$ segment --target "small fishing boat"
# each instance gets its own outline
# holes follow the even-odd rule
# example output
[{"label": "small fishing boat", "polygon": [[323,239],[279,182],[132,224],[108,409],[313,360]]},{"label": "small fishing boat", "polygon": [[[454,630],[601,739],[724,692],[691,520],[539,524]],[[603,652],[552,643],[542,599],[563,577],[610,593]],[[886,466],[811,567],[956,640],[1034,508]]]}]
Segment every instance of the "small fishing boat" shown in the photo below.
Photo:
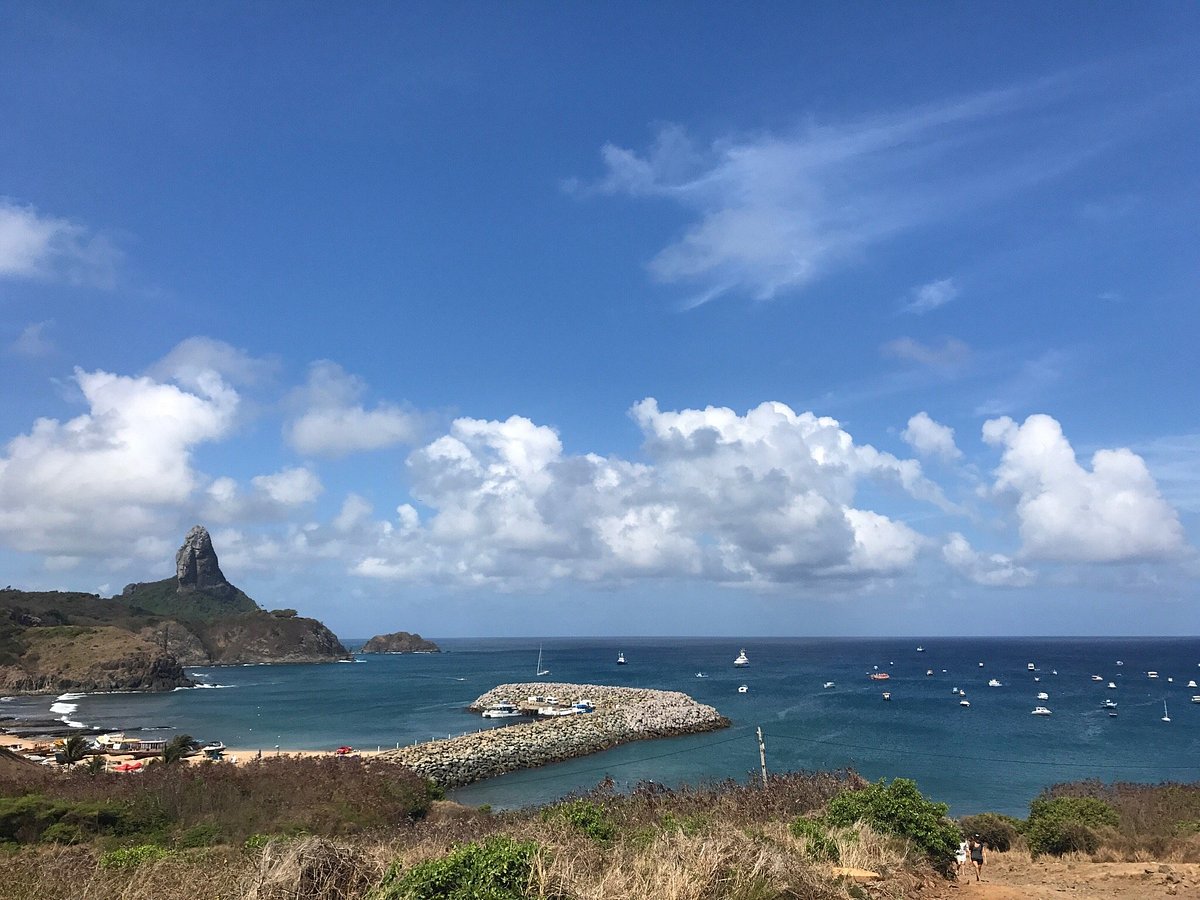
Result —
[{"label": "small fishing boat", "polygon": [[882,694],[882,699],[885,701],[891,701],[891,692],[885,691]]},{"label": "small fishing boat", "polygon": [[1117,660],[1116,663],[1117,666],[1123,666],[1124,664],[1122,660]]},{"label": "small fishing boat", "polygon": [[1033,709],[1031,714],[1037,716],[1048,716],[1052,715],[1052,711],[1044,706],[1038,706]]},{"label": "small fishing boat", "polygon": [[745,649],[743,647],[733,664],[736,667],[746,667],[750,665]]},{"label": "small fishing boat", "polygon": [[1118,704],[1110,699],[1106,699],[1102,705],[1105,709],[1115,709]]},{"label": "small fishing boat", "polygon": [[701,672],[697,672],[695,676],[697,678],[706,678],[708,677],[706,673]]},{"label": "small fishing boat", "polygon": [[626,665],[627,663],[625,658],[623,652],[619,652],[616,662],[617,665]]},{"label": "small fishing boat", "polygon": [[1193,695],[1191,699],[1191,702],[1196,703],[1200,703],[1200,695]]},{"label": "small fishing boat", "polygon": [[483,718],[499,718],[516,717],[522,715],[521,711],[513,704],[505,702],[498,702],[486,708],[481,714]]},{"label": "small fishing boat", "polygon": [[1115,683],[1111,681],[1107,683],[1106,688],[1109,689],[1116,689],[1116,687]]},{"label": "small fishing boat", "polygon": [[1030,671],[1034,671],[1035,669],[1035,665],[1033,662],[1029,662],[1028,664],[1027,662],[1027,670]]},{"label": "small fishing boat", "polygon": [[743,684],[737,688],[737,692],[743,694],[748,693],[748,686]]},{"label": "small fishing boat", "polygon": [[1152,670],[1147,672],[1147,677],[1153,679],[1157,679],[1159,676],[1158,672]]},{"label": "small fishing boat", "polygon": [[988,685],[990,687],[1002,687],[1002,683],[998,680],[993,678],[989,680]]},{"label": "small fishing boat", "polygon": [[1049,695],[1045,692],[1040,692],[1036,695],[1036,699],[1041,700],[1049,700]]},{"label": "small fishing boat", "polygon": [[825,689],[831,689],[835,687],[835,682],[831,681],[826,681],[828,682],[824,682],[823,687]]},{"label": "small fishing boat", "polygon": [[868,677],[872,680],[881,681],[890,679],[890,674],[885,672],[873,672]]},{"label": "small fishing boat", "polygon": [[917,646],[916,651],[917,652],[925,652],[925,648],[922,646]]},{"label": "small fishing boat", "polygon": [[926,672],[926,676],[933,676],[934,674],[933,670],[929,668]]},{"label": "small fishing boat", "polygon": [[1099,674],[1095,674],[1090,677],[1093,682],[1102,682],[1104,679]]},{"label": "small fishing boat", "polygon": [[964,698],[959,701],[960,707],[971,707],[970,701]]}]

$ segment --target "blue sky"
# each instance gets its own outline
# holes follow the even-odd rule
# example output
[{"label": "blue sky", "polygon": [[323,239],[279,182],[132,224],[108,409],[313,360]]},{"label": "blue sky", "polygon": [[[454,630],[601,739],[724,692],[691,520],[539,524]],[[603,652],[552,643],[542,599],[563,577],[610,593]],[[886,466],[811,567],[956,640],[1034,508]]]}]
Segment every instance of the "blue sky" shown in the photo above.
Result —
[{"label": "blue sky", "polygon": [[294,606],[351,637],[404,627],[432,634],[1196,634],[1200,427],[1195,387],[1200,203],[1200,13],[1195,6],[771,4],[316,5],[5,4],[0,20],[0,583],[115,593],[128,581],[165,577],[188,526],[208,525],[228,576],[266,606]]}]

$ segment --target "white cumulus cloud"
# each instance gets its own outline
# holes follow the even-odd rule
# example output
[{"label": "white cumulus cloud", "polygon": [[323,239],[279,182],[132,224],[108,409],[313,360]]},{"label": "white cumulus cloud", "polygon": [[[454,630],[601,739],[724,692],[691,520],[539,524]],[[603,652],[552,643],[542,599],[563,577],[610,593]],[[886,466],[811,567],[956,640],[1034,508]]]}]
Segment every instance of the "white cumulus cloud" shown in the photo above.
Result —
[{"label": "white cumulus cloud", "polygon": [[0,278],[52,279],[109,288],[115,283],[115,273],[122,254],[107,238],[67,219],[42,215],[33,206],[24,206],[0,197]]},{"label": "white cumulus cloud", "polygon": [[391,404],[381,403],[368,410],[361,402],[367,386],[359,379],[347,373],[338,364],[328,361],[320,361],[311,365],[307,384],[296,397],[303,410],[285,427],[285,434],[290,444],[301,453],[314,456],[337,457],[360,451],[375,450],[397,445],[414,443],[420,432],[420,423],[417,415]]},{"label": "white cumulus cloud", "polygon": [[960,533],[955,532],[949,535],[942,549],[942,557],[950,568],[977,584],[993,587],[1024,587],[1034,582],[1036,575],[1031,569],[1017,564],[1012,558],[1002,554],[987,554],[974,550],[967,539]]},{"label": "white cumulus cloud", "polygon": [[74,380],[90,410],[70,420],[38,419],[30,431],[11,440],[0,457],[0,541],[21,550],[55,553],[90,553],[124,547],[129,539],[152,534],[162,526],[161,515],[187,501],[200,481],[190,462],[195,446],[224,437],[231,427],[239,402],[238,394],[214,373],[198,376],[193,391],[153,380],[75,369]]},{"label": "white cumulus cloud", "polygon": [[1024,554],[1031,558],[1068,562],[1117,562],[1171,558],[1180,554],[1186,544],[1176,511],[1162,497],[1142,458],[1128,449],[1102,449],[1093,453],[1090,469],[1081,466],[1058,421],[1048,415],[1031,415],[1020,426],[1007,416],[986,421],[982,429],[985,442],[1004,449],[993,488],[997,494],[1015,496]]},{"label": "white cumulus cloud", "polygon": [[[564,579],[593,582],[650,577],[693,578],[725,583],[792,584],[824,579],[861,579],[908,570],[925,542],[910,526],[854,503],[862,481],[894,486],[921,500],[943,505],[940,491],[925,479],[919,465],[859,444],[832,419],[794,411],[782,403],[764,403],[742,415],[725,408],[663,411],[649,398],[635,405],[630,413],[643,432],[646,463],[589,454],[567,455],[555,430],[517,415],[503,421],[458,418],[448,433],[411,453],[408,463],[414,498],[431,512],[423,519],[413,510],[383,524],[352,569],[359,574],[377,578],[442,580],[507,588]],[[356,503],[338,518],[358,528],[365,510]]]},{"label": "white cumulus cloud", "polygon": [[921,456],[934,456],[949,460],[959,459],[962,455],[955,442],[953,429],[935,421],[924,411],[920,411],[909,419],[901,437]]}]

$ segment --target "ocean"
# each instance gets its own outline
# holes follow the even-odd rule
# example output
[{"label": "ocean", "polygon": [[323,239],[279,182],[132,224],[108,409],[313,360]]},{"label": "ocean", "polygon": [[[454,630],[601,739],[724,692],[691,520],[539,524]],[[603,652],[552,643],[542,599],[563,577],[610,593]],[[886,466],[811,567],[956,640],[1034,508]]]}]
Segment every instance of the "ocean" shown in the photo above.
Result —
[{"label": "ocean", "polygon": [[[490,726],[464,707],[499,682],[533,681],[540,646],[548,680],[682,690],[731,718],[734,727],[714,733],[630,744],[606,752],[469,786],[451,795],[462,802],[503,808],[546,802],[609,777],[622,787],[649,780],[674,785],[757,775],[760,763],[755,728],[762,727],[769,770],[854,768],[867,778],[913,777],[926,795],[949,804],[953,814],[992,810],[1021,816],[1041,788],[1064,780],[1190,781],[1200,779],[1200,703],[1192,704],[1188,680],[1200,679],[1200,640],[1149,638],[880,639],[738,638],[439,639],[443,654],[359,657],[355,663],[198,668],[188,671],[202,686],[163,694],[110,694],[12,698],[0,703],[0,716],[58,717],[96,731],[147,729],[184,732],[233,747],[317,749],[390,747]],[[740,670],[731,663],[744,646],[752,665]],[[963,709],[953,688],[964,690],[972,705]],[[1116,718],[1101,706],[1106,699],[1118,703]],[[1053,710],[1051,716],[1030,715],[1038,704]],[[888,672],[888,681],[871,681],[868,673]],[[1172,721],[1163,723],[1164,701]],[[629,664],[615,665],[621,651]]]}]

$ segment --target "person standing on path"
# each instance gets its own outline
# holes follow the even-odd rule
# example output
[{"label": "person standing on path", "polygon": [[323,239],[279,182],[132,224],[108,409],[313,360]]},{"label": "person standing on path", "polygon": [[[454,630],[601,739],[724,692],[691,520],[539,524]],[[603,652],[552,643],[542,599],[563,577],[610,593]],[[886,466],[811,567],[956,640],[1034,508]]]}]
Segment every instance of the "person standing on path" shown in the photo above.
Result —
[{"label": "person standing on path", "polygon": [[970,859],[974,867],[977,882],[981,881],[981,872],[984,861],[984,843],[979,834],[974,834],[971,839],[968,845]]}]

